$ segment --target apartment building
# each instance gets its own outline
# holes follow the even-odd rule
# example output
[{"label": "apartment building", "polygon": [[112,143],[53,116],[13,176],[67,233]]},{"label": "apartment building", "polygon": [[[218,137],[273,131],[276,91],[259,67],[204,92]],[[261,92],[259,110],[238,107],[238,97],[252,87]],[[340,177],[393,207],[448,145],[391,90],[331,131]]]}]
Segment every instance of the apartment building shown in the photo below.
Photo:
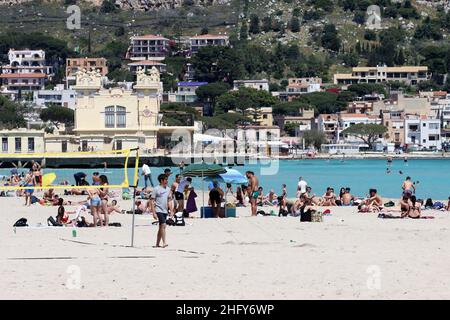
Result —
[{"label": "apartment building", "polygon": [[151,35],[134,36],[130,38],[130,46],[127,53],[126,58],[134,61],[141,60],[147,60],[160,61],[164,60],[168,50],[170,40],[160,35],[153,35],[149,34]]},{"label": "apartment building", "polygon": [[281,101],[291,101],[297,97],[302,94],[314,92],[318,92],[322,90],[322,79],[318,77],[307,77],[305,78],[288,78],[288,84],[285,91],[279,92],[277,95]]},{"label": "apartment building", "polygon": [[389,143],[394,143],[394,148],[400,148],[404,146],[405,142],[405,114],[403,110],[393,111],[386,110],[382,112],[382,123],[387,129],[387,135],[384,140]]},{"label": "apartment building", "polygon": [[197,35],[189,38],[190,52],[191,54],[195,54],[200,48],[208,46],[228,46],[229,44],[229,38],[227,35],[223,34],[214,35],[212,34],[206,34],[204,35]]},{"label": "apartment building", "polygon": [[159,61],[149,60],[140,60],[142,61],[137,61],[129,63],[128,66],[131,73],[136,74],[136,72],[140,69],[144,70],[144,72],[147,72],[151,70],[151,68],[155,67],[160,73],[166,73],[167,71],[167,65]]},{"label": "apartment building", "polygon": [[352,72],[344,74],[340,73],[334,75],[334,84],[340,84],[345,85],[359,83],[379,83],[389,81],[399,81],[407,84],[408,85],[415,85],[423,81],[431,80],[431,74],[428,70],[428,66],[405,66],[397,67],[377,66],[375,67],[356,67],[352,68]]},{"label": "apartment building", "polygon": [[25,92],[43,89],[48,78],[53,76],[52,67],[46,65],[45,51],[41,50],[20,50],[10,49],[8,53],[9,64],[2,66],[2,72],[0,75],[0,79],[2,86],[2,91],[16,92],[21,91]]},{"label": "apartment building", "polygon": [[412,147],[420,149],[435,150],[441,150],[442,146],[441,145],[441,123],[440,119],[432,119],[424,115],[416,115],[407,114],[405,117],[405,143],[407,147]]},{"label": "apartment building", "polygon": [[108,72],[107,60],[103,57],[95,58],[90,58],[87,57],[83,58],[66,58],[66,79],[71,80],[75,80],[76,73],[81,69],[90,70],[95,70],[99,72],[103,76],[107,76]]},{"label": "apartment building", "polygon": [[317,126],[319,131],[323,132],[326,136],[327,140],[331,143],[337,141],[338,139],[338,134],[339,122],[338,115],[336,114],[320,114],[317,119]]},{"label": "apartment building", "polygon": [[37,130],[22,128],[17,129],[9,130],[0,130],[1,148],[1,153],[9,154],[14,153],[20,154],[29,153],[40,153],[45,152],[45,145],[44,138],[45,134],[44,130]]},{"label": "apartment building", "polygon": [[280,115],[274,117],[274,120],[281,130],[283,130],[287,124],[297,124],[299,132],[310,130],[313,128],[315,118],[314,117],[314,109],[300,109],[300,115],[296,116]]}]

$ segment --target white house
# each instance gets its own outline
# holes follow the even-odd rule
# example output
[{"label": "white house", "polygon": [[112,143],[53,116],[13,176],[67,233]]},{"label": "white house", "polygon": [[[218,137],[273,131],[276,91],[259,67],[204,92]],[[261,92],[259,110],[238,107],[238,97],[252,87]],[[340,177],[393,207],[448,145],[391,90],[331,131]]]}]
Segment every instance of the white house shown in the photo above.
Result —
[{"label": "white house", "polygon": [[49,104],[54,104],[73,109],[75,109],[76,103],[76,94],[75,90],[69,89],[64,89],[64,84],[59,84],[52,90],[39,90],[33,92],[33,101],[36,105],[41,107],[45,106]]},{"label": "white house", "polygon": [[[381,119],[375,116],[363,114],[355,113],[341,113],[338,118],[339,126],[338,133],[337,138],[338,136],[338,141],[342,140],[348,143],[362,143],[362,140],[354,136],[344,135],[341,132],[353,125],[358,124],[381,124]],[[381,140],[384,137],[380,137]]]},{"label": "white house", "polygon": [[234,80],[233,83],[233,90],[237,90],[242,87],[248,88],[252,88],[258,90],[266,91],[269,92],[269,81],[266,79],[262,79],[260,80]]},{"label": "white house", "polygon": [[415,147],[419,149],[440,150],[442,148],[441,143],[441,128],[440,130],[441,123],[440,119],[431,119],[423,115],[405,115],[405,143],[407,146],[411,146]]}]

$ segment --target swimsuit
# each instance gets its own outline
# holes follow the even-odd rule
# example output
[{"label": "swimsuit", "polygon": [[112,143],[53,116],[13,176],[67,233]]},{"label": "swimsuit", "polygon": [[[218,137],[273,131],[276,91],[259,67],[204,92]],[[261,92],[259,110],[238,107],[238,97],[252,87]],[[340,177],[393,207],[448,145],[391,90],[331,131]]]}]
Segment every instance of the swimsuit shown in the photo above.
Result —
[{"label": "swimsuit", "polygon": [[257,199],[259,197],[260,193],[259,191],[253,191],[252,194],[252,198]]}]

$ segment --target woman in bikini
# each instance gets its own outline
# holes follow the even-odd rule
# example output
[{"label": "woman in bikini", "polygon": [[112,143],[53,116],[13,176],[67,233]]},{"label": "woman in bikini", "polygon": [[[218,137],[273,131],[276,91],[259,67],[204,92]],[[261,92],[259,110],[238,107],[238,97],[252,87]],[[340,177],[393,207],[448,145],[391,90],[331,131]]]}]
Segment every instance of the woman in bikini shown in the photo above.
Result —
[{"label": "woman in bikini", "polygon": [[[101,200],[101,206],[99,215],[101,219],[103,213],[104,221],[103,219],[104,225],[104,226],[108,226],[109,224],[108,205],[109,195],[108,197],[109,190],[110,189],[106,188],[103,187],[99,189],[99,196]],[[100,175],[100,185],[103,186],[108,186],[109,183],[106,175]]]},{"label": "woman in bikini", "polygon": [[410,197],[410,203],[411,203],[409,212],[408,213],[408,217],[416,219],[420,218],[421,210],[421,203],[417,201],[416,196],[415,197],[414,195]]},{"label": "woman in bikini", "polygon": [[30,206],[31,204],[31,199],[34,191],[35,183],[35,179],[32,171],[30,170],[27,174],[24,179],[24,184],[22,184],[26,187],[34,187],[29,189],[24,189],[25,195],[25,206]]},{"label": "woman in bikini", "polygon": [[409,195],[406,193],[404,193],[400,202],[401,218],[408,216],[408,214],[411,209],[409,198]]}]

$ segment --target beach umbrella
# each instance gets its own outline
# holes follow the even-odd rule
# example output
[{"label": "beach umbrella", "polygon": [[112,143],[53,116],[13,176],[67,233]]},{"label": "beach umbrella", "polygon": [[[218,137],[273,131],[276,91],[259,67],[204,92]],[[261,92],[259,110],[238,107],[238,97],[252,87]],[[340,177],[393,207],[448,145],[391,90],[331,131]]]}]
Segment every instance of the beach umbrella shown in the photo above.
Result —
[{"label": "beach umbrella", "polygon": [[[183,171],[183,176],[190,177],[201,177],[202,179],[202,193],[204,190],[204,182],[203,178],[209,176],[217,176],[215,175],[226,173],[226,169],[219,165],[215,164],[207,164],[203,162],[202,163],[192,164],[188,165]],[[204,193],[202,196],[202,210],[204,210]]]},{"label": "beach umbrella", "polygon": [[237,170],[233,169],[227,168],[225,173],[215,175],[204,178],[204,181],[213,181],[215,180],[222,183],[237,184],[245,184],[248,182],[248,178]]}]

